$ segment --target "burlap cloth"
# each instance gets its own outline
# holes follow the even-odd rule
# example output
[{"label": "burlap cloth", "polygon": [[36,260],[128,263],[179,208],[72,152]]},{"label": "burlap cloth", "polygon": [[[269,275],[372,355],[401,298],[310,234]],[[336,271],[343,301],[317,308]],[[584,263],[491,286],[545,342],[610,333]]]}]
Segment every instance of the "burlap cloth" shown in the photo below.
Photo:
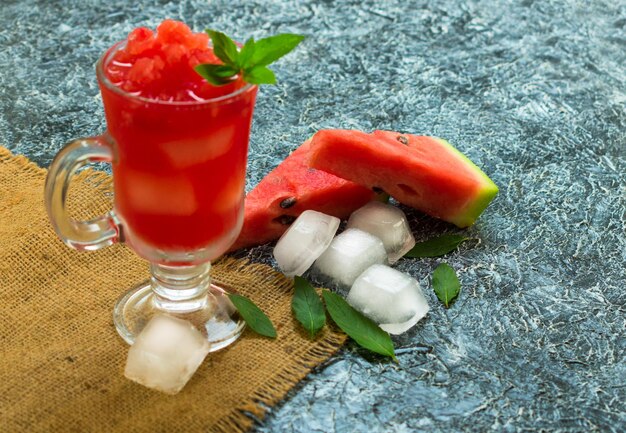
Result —
[{"label": "burlap cloth", "polygon": [[[148,277],[148,265],[123,245],[115,245],[95,252],[79,253],[63,245],[51,228],[43,204],[43,188],[46,171],[0,146],[0,431],[75,432],[121,431],[126,432],[239,432],[251,427],[254,418],[262,418],[266,409],[277,402],[315,366],[333,354],[345,338],[326,327],[319,339],[311,343],[298,329],[290,311],[292,282],[269,267],[226,258],[214,264],[214,276],[254,300],[272,319],[280,336],[275,340],[260,338],[249,331],[232,347],[209,356],[180,394],[171,396],[147,389],[124,378],[123,370],[128,348],[115,331],[112,321],[112,308],[117,296]],[[71,189],[72,203],[86,213],[97,216],[110,206],[111,182],[106,174],[86,170],[76,177]]]}]

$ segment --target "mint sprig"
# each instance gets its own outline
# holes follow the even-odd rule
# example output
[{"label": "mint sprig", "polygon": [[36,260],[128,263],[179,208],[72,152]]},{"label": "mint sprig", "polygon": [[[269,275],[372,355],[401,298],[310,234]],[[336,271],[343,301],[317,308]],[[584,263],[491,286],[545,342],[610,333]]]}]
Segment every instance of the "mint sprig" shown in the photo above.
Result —
[{"label": "mint sprig", "polygon": [[224,63],[220,65],[210,64],[201,64],[195,67],[195,71],[213,85],[220,86],[232,82],[236,76],[240,75],[245,82],[256,85],[263,84],[276,84],[276,78],[274,74],[267,66],[290,52],[305,38],[301,35],[285,33],[273,36],[256,41],[252,38],[248,39],[240,50],[233,40],[223,33],[215,30],[207,29],[206,31],[212,40],[214,54]]}]

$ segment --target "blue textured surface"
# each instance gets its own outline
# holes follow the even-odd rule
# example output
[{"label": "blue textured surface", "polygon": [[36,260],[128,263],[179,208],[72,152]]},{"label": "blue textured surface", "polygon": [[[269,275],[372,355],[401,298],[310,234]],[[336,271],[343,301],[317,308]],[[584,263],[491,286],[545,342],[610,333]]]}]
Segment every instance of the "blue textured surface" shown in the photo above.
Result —
[{"label": "blue textured surface", "polygon": [[[248,190],[303,140],[321,128],[389,129],[446,137],[480,166],[501,187],[500,195],[468,233],[481,241],[466,245],[445,259],[457,270],[464,289],[454,307],[445,311],[430,289],[429,275],[440,259],[399,262],[398,268],[420,279],[432,308],[428,318],[396,341],[400,364],[392,365],[349,346],[296,387],[255,429],[260,432],[435,431],[626,431],[626,271],[626,4],[622,1],[373,1],[197,1],[2,1],[0,13],[0,143],[46,166],[66,140],[102,131],[103,115],[94,75],[96,57],[135,26],[156,24],[166,17],[182,19],[198,30],[210,25],[242,39],[292,30],[309,36],[305,43],[275,67],[280,85],[262,88],[256,110],[251,146]],[[458,229],[410,211],[411,224],[419,240]],[[241,254],[271,264],[269,245]]]}]

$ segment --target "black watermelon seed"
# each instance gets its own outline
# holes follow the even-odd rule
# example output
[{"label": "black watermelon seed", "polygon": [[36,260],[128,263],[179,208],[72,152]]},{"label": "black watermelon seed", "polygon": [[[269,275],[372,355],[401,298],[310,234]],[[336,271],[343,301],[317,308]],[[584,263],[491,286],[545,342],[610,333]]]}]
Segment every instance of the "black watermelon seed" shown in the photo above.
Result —
[{"label": "black watermelon seed", "polygon": [[283,225],[290,225],[294,222],[296,218],[295,216],[287,215],[282,215],[272,220],[279,223]]},{"label": "black watermelon seed", "polygon": [[407,145],[409,144],[409,140],[404,136],[400,135],[396,137],[396,138],[399,142],[405,145]]},{"label": "black watermelon seed", "polygon": [[295,205],[297,201],[295,197],[289,197],[287,198],[286,198],[280,202],[279,206],[284,209],[287,209]]},{"label": "black watermelon seed", "polygon": [[372,186],[372,191],[376,193],[377,194],[381,194],[385,191],[382,188],[375,186],[373,188]]}]

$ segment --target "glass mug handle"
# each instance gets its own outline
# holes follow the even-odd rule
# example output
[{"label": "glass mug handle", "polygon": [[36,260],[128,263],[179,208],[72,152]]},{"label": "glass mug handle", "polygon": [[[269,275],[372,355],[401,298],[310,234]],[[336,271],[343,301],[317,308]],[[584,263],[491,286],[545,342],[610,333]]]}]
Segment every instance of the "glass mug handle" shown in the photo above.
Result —
[{"label": "glass mug handle", "polygon": [[57,234],[66,245],[77,250],[86,251],[96,250],[122,241],[122,227],[119,220],[113,211],[94,219],[86,221],[78,221],[71,218],[66,206],[66,202],[70,179],[79,168],[91,162],[110,162],[114,159],[112,151],[102,136],[77,139],[67,144],[55,157],[49,169],[45,185],[45,205],[51,222]]}]

